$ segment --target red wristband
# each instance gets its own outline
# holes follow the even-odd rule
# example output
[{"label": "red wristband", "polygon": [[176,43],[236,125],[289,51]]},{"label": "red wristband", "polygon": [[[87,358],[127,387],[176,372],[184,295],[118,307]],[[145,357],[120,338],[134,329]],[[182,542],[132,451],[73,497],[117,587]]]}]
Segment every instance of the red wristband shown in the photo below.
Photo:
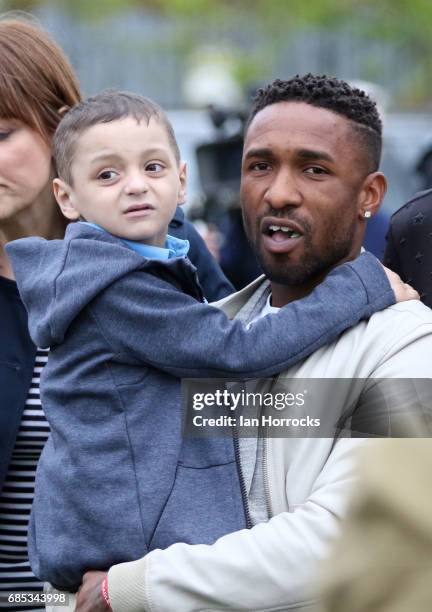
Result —
[{"label": "red wristband", "polygon": [[110,601],[108,591],[108,575],[106,575],[101,585],[101,590],[102,596],[106,605],[109,610],[112,610],[111,602]]}]

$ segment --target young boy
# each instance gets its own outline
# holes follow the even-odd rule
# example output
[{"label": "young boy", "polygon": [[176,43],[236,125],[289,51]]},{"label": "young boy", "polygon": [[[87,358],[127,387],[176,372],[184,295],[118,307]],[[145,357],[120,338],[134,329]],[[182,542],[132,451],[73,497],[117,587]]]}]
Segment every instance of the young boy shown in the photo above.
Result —
[{"label": "young boy", "polygon": [[[292,303],[246,328],[238,321],[230,322],[221,311],[203,303],[195,271],[187,258],[187,242],[167,237],[167,226],[178,204],[185,200],[186,174],[171,127],[161,108],[142,96],[119,92],[105,92],[80,104],[65,115],[54,137],[54,156],[59,178],[54,179],[55,196],[65,216],[72,221],[64,240],[22,239],[8,245],[21,294],[28,310],[30,331],[35,344],[52,349],[41,382],[42,402],[52,431],[40,461],[29,536],[30,559],[36,575],[62,589],[76,590],[87,569],[104,569],[119,562],[136,559],[155,548],[164,548],[175,542],[210,543],[226,533],[247,526],[232,439],[181,440],[180,377],[261,377],[274,375],[336,337],[346,327],[395,301],[382,267],[369,254],[336,269],[308,298]],[[351,297],[345,305],[332,304],[335,292],[342,290]]]}]

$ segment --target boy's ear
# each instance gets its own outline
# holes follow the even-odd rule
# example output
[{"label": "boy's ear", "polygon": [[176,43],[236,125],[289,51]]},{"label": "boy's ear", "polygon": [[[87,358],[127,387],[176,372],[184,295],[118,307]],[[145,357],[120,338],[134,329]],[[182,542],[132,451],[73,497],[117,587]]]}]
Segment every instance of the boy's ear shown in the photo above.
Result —
[{"label": "boy's ear", "polygon": [[75,220],[79,219],[80,215],[79,211],[76,210],[73,205],[71,195],[71,188],[66,182],[59,178],[55,178],[53,181],[53,189],[55,198],[63,214],[66,218],[71,220]]},{"label": "boy's ear", "polygon": [[178,194],[178,199],[177,204],[180,205],[184,204],[186,202],[187,194],[187,167],[186,162],[181,161],[179,165],[179,174],[180,188]]}]

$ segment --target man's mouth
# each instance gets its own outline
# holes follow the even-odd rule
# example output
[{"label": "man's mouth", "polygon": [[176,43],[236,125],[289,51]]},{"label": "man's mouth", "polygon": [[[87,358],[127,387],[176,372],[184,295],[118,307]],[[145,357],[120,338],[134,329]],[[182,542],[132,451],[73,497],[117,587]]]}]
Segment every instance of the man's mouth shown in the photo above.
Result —
[{"label": "man's mouth", "polygon": [[263,235],[263,242],[266,249],[271,252],[278,253],[286,253],[292,250],[300,242],[303,237],[304,233],[301,227],[296,222],[286,219],[281,220],[268,218],[264,218],[261,224],[261,231]]},{"label": "man's mouth", "polygon": [[274,225],[270,225],[267,232],[270,237],[277,241],[282,241],[288,238],[290,239],[297,238],[301,237],[302,234],[285,226]]}]

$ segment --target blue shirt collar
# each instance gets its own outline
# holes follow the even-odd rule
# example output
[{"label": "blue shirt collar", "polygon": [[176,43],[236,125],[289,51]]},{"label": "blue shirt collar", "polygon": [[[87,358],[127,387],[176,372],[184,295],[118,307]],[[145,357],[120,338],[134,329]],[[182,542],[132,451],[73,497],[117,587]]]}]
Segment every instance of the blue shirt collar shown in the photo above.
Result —
[{"label": "blue shirt collar", "polygon": [[[189,250],[189,241],[180,239],[167,234],[165,247],[159,247],[145,244],[141,242],[129,240],[117,237],[127,246],[142,256],[149,259],[167,260],[173,258],[186,257]],[[102,232],[109,233],[100,226],[96,224],[84,221],[80,223],[84,223]]]}]

